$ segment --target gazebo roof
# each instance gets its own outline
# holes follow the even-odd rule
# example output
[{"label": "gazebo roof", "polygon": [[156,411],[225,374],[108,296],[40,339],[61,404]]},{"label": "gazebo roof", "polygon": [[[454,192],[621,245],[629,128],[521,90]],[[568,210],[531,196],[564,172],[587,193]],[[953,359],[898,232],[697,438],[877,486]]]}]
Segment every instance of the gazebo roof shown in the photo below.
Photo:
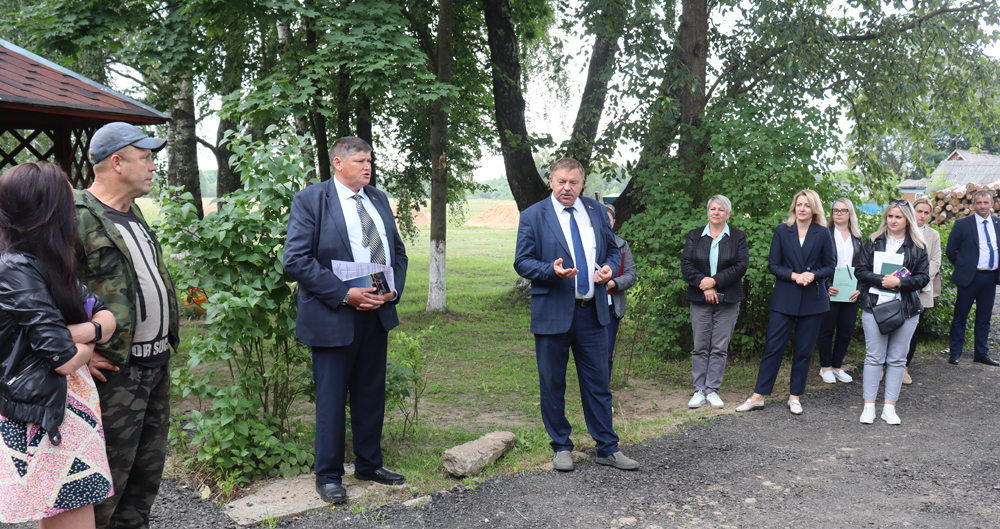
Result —
[{"label": "gazebo roof", "polygon": [[40,129],[49,127],[68,128],[97,127],[112,121],[123,121],[135,124],[161,124],[171,119],[167,115],[124,95],[25,50],[0,38],[0,124],[20,128]]}]

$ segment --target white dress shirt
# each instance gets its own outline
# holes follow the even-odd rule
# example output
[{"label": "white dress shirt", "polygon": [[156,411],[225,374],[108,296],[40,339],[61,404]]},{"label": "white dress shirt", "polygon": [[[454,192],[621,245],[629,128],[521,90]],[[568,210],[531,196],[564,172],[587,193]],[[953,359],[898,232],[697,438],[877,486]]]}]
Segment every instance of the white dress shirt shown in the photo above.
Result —
[{"label": "white dress shirt", "polygon": [[840,268],[853,266],[854,246],[850,234],[845,242],[839,229],[834,228],[834,239],[836,244],[837,258],[836,267]]},{"label": "white dress shirt", "polygon": [[[363,246],[363,230],[360,217],[357,210],[357,201],[352,197],[356,194],[334,177],[338,198],[343,209],[344,216],[352,251],[354,262],[371,263],[371,249]],[[372,219],[382,241],[385,257],[385,266],[391,266],[392,250],[388,244],[385,225],[381,216],[370,199],[362,188],[359,193],[362,197],[362,204]],[[334,233],[328,236],[336,236]]]},{"label": "white dress shirt", "polygon": [[[977,214],[973,214],[976,222],[979,242],[979,257],[977,267],[978,270],[986,270],[997,269],[998,262],[1000,262],[1000,253],[998,253],[998,248],[997,235],[990,215],[985,219]],[[989,261],[989,246],[992,246],[994,258],[993,266],[991,267]],[[990,241],[987,244],[987,233]]]},{"label": "white dress shirt", "polygon": [[[550,196],[569,250],[579,274],[585,275],[588,279],[588,290],[586,294],[581,294],[579,290],[575,290],[577,299],[591,299],[594,295],[594,279],[596,256],[596,240],[595,229],[583,203],[578,196],[573,206],[574,216],[580,230],[581,239],[586,256],[585,266],[582,266],[576,257],[570,225],[570,213],[565,211],[566,206],[558,202],[554,194]],[[576,285],[577,278],[572,279]]]}]

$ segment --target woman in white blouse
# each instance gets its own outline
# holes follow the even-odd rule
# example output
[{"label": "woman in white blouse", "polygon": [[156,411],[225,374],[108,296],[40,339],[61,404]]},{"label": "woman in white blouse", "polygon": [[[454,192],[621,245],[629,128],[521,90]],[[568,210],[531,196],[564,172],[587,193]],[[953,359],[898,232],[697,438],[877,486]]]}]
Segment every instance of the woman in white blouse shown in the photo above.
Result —
[{"label": "woman in white blouse", "polygon": [[903,380],[903,384],[912,384],[912,379],[908,370],[915,352],[918,334],[922,331],[926,313],[926,309],[933,307],[935,297],[939,296],[942,291],[942,283],[940,271],[942,262],[941,243],[940,235],[934,228],[927,225],[927,220],[931,217],[932,207],[929,198],[923,197],[914,201],[913,205],[917,226],[926,241],[929,260],[929,271],[930,281],[919,293],[919,299],[925,311],[921,314],[916,331],[910,341],[906,364],[906,370]]},{"label": "woman in white blouse", "polygon": [[[820,360],[820,376],[824,382],[832,384],[839,380],[845,383],[853,381],[852,377],[842,370],[842,364],[857,321],[859,292],[857,288],[847,296],[849,301],[831,299],[840,293],[830,280],[828,284],[828,293],[831,298],[830,309],[824,317],[817,342]],[[853,203],[848,198],[839,198],[834,202],[828,226],[835,245],[837,270],[850,267],[850,272],[853,276],[862,250],[862,235]]]}]

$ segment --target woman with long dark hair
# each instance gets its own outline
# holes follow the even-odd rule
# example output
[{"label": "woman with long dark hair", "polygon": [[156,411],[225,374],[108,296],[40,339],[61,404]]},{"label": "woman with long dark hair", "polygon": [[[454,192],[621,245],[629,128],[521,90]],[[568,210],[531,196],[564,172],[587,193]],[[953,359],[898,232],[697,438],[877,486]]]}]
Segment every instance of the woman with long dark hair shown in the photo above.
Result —
[{"label": "woman with long dark hair", "polygon": [[115,331],[115,316],[76,279],[75,265],[76,216],[72,189],[63,171],[57,165],[41,162],[16,165],[0,177],[0,374],[0,457],[9,462],[0,466],[0,522],[11,523],[39,520],[41,529],[94,528],[93,503],[113,495],[96,389],[87,365],[96,343],[108,341]]}]

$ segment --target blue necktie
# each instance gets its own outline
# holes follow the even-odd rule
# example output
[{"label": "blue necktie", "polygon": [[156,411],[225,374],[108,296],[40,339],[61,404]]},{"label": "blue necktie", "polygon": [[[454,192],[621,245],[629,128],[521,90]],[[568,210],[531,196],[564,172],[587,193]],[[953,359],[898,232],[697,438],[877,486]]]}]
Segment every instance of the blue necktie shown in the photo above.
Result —
[{"label": "blue necktie", "polygon": [[993,246],[988,232],[987,226],[988,218],[987,220],[983,220],[984,232],[986,239],[989,252],[989,268],[990,270],[994,269],[994,265],[995,259]]},{"label": "blue necktie", "polygon": [[576,277],[577,281],[577,290],[584,295],[589,291],[589,282],[587,264],[585,251],[583,245],[579,227],[575,219],[574,211],[574,207],[567,207],[563,210],[570,214],[570,228],[574,249],[574,253],[583,264],[574,263],[575,267],[579,271]]}]

